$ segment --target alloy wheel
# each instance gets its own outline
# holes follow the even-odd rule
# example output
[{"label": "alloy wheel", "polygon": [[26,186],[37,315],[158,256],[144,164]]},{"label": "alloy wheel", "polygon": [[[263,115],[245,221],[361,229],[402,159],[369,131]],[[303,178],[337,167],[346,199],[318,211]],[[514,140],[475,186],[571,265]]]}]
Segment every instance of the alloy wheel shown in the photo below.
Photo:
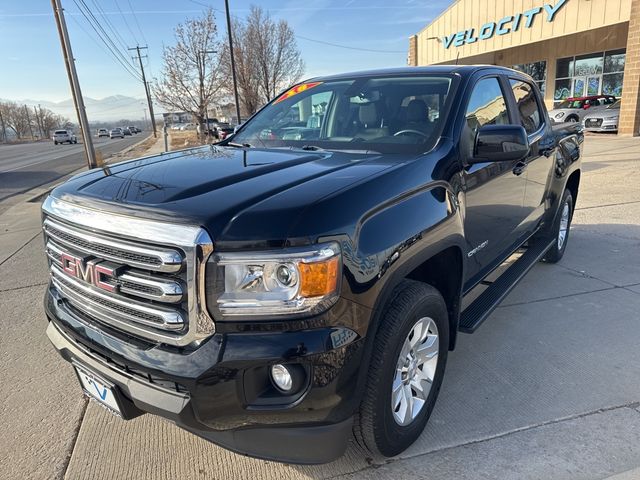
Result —
[{"label": "alloy wheel", "polygon": [[401,426],[409,425],[421,412],[428,398],[435,375],[438,360],[439,346],[439,340],[438,329],[434,320],[428,317],[422,317],[414,324],[404,342],[396,364],[396,370],[392,385],[391,406],[394,419]]}]

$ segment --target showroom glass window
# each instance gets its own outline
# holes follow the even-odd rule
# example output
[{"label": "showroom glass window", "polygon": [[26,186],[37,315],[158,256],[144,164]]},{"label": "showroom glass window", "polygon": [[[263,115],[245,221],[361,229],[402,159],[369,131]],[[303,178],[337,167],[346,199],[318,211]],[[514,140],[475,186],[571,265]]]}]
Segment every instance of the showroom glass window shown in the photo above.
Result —
[{"label": "showroom glass window", "polygon": [[623,72],[625,63],[625,49],[602,52],[558,59],[556,66],[556,76],[554,88],[554,103],[557,104],[568,97],[578,97],[603,94],[620,97],[622,93]]},{"label": "showroom glass window", "polygon": [[513,65],[513,69],[520,71],[531,76],[537,85],[539,89],[544,96],[545,89],[546,77],[546,61],[539,61],[530,63]]},{"label": "showroom glass window", "polygon": [[606,51],[604,59],[604,68],[602,93],[619,97],[622,95],[623,78],[623,74],[625,63],[625,49],[620,50],[607,52]]}]

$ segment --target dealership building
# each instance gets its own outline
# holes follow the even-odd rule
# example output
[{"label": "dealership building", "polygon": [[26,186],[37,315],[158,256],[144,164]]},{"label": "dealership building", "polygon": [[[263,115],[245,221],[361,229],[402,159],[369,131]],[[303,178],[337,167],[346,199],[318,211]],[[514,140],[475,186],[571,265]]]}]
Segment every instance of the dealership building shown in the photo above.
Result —
[{"label": "dealership building", "polygon": [[640,135],[640,0],[457,0],[433,21],[409,39],[409,65],[452,64],[490,64],[512,67],[530,74],[542,90],[548,109],[568,97],[604,94],[622,97],[619,127],[619,134]]}]

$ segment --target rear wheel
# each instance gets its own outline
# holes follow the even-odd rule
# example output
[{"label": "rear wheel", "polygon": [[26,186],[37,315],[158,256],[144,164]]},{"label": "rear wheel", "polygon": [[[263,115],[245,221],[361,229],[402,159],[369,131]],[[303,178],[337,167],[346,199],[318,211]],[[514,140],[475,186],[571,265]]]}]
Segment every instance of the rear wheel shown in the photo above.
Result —
[{"label": "rear wheel", "polygon": [[543,261],[550,263],[556,263],[563,257],[568,240],[573,212],[573,199],[570,190],[566,189],[563,194],[559,212],[551,232],[555,240],[553,244],[544,256]]},{"label": "rear wheel", "polygon": [[380,329],[376,335],[372,359],[369,367],[366,389],[354,430],[355,435],[359,442],[375,456],[393,456],[399,454],[413,443],[421,435],[435,404],[444,374],[449,342],[449,325],[446,305],[440,293],[429,285],[405,279],[396,289],[394,298],[385,309]]},{"label": "rear wheel", "polygon": [[578,117],[574,116],[570,116],[567,118],[567,122],[575,123],[579,121]]}]

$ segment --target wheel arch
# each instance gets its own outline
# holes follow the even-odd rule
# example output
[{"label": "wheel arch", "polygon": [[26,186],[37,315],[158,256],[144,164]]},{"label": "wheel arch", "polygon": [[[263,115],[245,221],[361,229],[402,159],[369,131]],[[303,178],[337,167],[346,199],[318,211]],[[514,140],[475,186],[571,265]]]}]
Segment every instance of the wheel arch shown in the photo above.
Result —
[{"label": "wheel arch", "polygon": [[573,201],[573,205],[574,211],[577,202],[579,187],[581,176],[581,170],[577,169],[568,177],[565,188],[569,189],[572,195]]}]

